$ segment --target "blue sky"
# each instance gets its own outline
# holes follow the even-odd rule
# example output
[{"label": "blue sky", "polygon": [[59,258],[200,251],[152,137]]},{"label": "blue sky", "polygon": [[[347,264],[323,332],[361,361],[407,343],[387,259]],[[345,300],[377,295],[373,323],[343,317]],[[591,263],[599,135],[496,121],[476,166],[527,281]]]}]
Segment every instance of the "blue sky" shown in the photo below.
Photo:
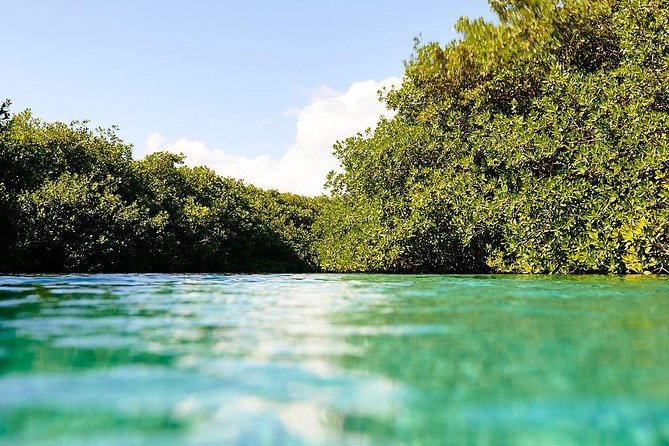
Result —
[{"label": "blue sky", "polygon": [[355,82],[370,80],[378,81],[403,74],[402,61],[411,54],[412,38],[422,32],[423,40],[446,42],[456,38],[452,28],[460,15],[492,17],[485,0],[452,1],[350,1],[312,2],[292,0],[280,1],[185,1],[2,0],[3,43],[0,47],[0,96],[13,98],[15,111],[30,107],[37,116],[50,120],[90,119],[94,126],[120,125],[120,136],[144,152],[148,135],[154,134],[155,145],[181,141],[197,141],[233,156],[279,158],[295,142],[300,110],[321,99],[346,93]]}]

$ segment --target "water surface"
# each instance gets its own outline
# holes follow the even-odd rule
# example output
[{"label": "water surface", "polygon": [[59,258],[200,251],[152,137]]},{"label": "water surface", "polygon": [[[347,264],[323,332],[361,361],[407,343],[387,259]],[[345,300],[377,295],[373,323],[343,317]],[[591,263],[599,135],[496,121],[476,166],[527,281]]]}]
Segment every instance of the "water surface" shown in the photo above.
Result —
[{"label": "water surface", "polygon": [[669,282],[666,278],[465,276],[269,275],[74,275],[64,276],[0,277],[0,445],[131,445],[310,444],[402,445],[406,444],[557,445],[569,444],[654,445],[669,444]]}]

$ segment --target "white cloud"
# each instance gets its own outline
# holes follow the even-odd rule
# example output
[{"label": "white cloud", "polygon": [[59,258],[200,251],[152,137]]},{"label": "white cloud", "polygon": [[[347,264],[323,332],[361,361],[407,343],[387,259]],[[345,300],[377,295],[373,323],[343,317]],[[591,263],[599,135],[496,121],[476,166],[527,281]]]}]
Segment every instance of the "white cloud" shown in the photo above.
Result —
[{"label": "white cloud", "polygon": [[159,133],[156,132],[149,134],[145,141],[145,147],[148,153],[154,152],[160,149],[160,144],[166,139]]},{"label": "white cloud", "polygon": [[311,93],[311,103],[303,108],[290,112],[297,117],[295,143],[278,159],[265,155],[250,157],[228,154],[223,149],[209,148],[204,142],[184,139],[164,144],[164,138],[158,133],[153,133],[148,136],[145,143],[146,154],[160,150],[185,154],[187,165],[206,165],[222,175],[238,178],[260,187],[313,196],[324,192],[323,186],[328,172],[340,167],[331,152],[335,142],[346,138],[375,125],[380,115],[390,113],[378,100],[377,91],[383,87],[400,84],[400,78],[392,77],[379,82],[373,80],[353,83],[345,93],[338,93],[328,87],[320,87]]}]

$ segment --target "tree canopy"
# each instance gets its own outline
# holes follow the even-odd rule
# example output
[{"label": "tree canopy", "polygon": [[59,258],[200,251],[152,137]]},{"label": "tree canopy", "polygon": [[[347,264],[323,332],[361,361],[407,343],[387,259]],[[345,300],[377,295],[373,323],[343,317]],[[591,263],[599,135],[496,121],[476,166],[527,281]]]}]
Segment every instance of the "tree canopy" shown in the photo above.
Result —
[{"label": "tree canopy", "polygon": [[455,25],[462,37],[447,44],[417,42],[400,86],[381,94],[394,117],[381,119],[376,127],[338,143],[334,149],[343,169],[329,175],[331,197],[309,198],[263,190],[217,174],[205,167],[187,168],[181,155],[158,153],[133,161],[130,147],[117,137],[114,129],[91,131],[85,123],[43,123],[26,111],[10,117],[7,101],[0,108],[0,271],[277,271],[593,273],[667,273],[669,268],[669,9],[665,0],[489,0],[497,21],[463,18]]},{"label": "tree canopy", "polygon": [[316,246],[321,264],[328,270],[355,271],[582,273],[668,272],[669,258],[669,8],[664,0],[491,0],[498,22],[462,18],[455,27],[463,37],[444,46],[437,43],[418,44],[407,65],[402,85],[384,95],[387,105],[397,113],[392,119],[382,119],[374,130],[346,139],[335,148],[344,171],[330,176],[333,198],[315,225],[321,237]]},{"label": "tree canopy", "polygon": [[43,123],[26,111],[11,117],[0,133],[0,215],[0,271],[10,272],[21,271],[59,272],[64,271],[195,271],[254,272],[311,271],[317,268],[311,251],[310,228],[318,209],[318,200],[262,190],[235,180],[221,177],[206,167],[191,168],[183,166],[183,156],[162,152],[152,154],[141,160],[132,160],[130,146],[119,140],[113,129],[92,131],[83,123]]}]

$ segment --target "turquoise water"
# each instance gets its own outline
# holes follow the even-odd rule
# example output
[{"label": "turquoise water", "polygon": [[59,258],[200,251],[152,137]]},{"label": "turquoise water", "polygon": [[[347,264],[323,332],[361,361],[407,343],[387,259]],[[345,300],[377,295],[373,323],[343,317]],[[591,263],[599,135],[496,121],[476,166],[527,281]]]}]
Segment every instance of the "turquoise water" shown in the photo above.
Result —
[{"label": "turquoise water", "polygon": [[119,445],[324,444],[397,445],[412,444],[553,445],[669,445],[669,282],[668,278],[467,276],[266,275],[254,276],[168,275],[75,275],[65,276],[0,277],[0,445]]}]

